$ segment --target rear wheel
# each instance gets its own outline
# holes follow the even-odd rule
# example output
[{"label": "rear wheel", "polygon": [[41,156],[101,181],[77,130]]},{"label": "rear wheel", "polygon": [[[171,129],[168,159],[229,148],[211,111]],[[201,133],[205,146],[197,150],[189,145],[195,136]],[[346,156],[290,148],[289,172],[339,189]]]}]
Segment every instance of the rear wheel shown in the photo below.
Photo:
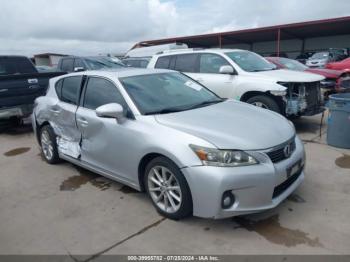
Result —
[{"label": "rear wheel", "polygon": [[255,96],[247,100],[246,102],[253,105],[279,113],[281,113],[281,110],[277,102],[272,98],[268,96],[264,95],[258,95],[260,96]]},{"label": "rear wheel", "polygon": [[59,162],[60,162],[60,160],[57,147],[56,136],[51,126],[47,125],[46,125],[40,129],[40,138],[41,150],[44,157],[47,162],[51,164],[55,164]]},{"label": "rear wheel", "polygon": [[192,214],[192,199],[189,187],[183,175],[178,167],[170,160],[164,157],[157,157],[148,164],[145,171],[145,184],[147,192],[151,199],[153,204],[159,213],[168,218],[177,220],[178,219],[184,218]]}]

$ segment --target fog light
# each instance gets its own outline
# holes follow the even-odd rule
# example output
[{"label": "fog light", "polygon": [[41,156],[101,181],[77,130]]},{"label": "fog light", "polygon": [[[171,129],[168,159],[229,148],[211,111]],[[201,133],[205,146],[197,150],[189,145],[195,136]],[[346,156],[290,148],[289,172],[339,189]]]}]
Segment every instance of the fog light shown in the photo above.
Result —
[{"label": "fog light", "polygon": [[221,204],[223,209],[226,209],[232,206],[235,200],[235,198],[233,194],[232,195],[231,191],[228,191],[224,192],[224,193],[222,197],[222,202]]}]

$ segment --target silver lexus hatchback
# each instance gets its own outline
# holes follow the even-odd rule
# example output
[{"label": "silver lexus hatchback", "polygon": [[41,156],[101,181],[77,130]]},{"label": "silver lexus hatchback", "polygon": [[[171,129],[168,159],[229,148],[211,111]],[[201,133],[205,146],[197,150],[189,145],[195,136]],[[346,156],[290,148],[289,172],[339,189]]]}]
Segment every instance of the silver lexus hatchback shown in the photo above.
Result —
[{"label": "silver lexus hatchback", "polygon": [[179,219],[191,215],[209,218],[221,218],[261,211],[275,207],[296,189],[304,178],[303,167],[306,160],[303,145],[297,136],[292,123],[276,113],[237,101],[221,99],[204,87],[190,78],[180,73],[167,70],[127,69],[118,71],[93,71],[70,74],[51,79],[47,95],[36,100],[32,123],[44,156],[49,164],[54,164],[63,159],[141,191],[146,191],[157,211],[168,218]]}]

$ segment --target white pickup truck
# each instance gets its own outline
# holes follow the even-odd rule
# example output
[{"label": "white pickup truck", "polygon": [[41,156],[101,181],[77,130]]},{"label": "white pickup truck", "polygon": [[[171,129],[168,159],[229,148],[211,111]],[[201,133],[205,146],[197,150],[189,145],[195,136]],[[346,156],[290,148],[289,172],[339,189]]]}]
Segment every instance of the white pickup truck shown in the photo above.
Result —
[{"label": "white pickup truck", "polygon": [[314,115],[324,111],[323,103],[320,88],[320,81],[325,78],[315,74],[277,69],[276,66],[257,54],[246,50],[230,49],[185,49],[183,50],[164,51],[154,55],[148,65],[148,68],[163,68],[176,70],[184,73],[202,84],[221,97],[235,99],[268,109],[275,111],[288,117],[308,115]]}]

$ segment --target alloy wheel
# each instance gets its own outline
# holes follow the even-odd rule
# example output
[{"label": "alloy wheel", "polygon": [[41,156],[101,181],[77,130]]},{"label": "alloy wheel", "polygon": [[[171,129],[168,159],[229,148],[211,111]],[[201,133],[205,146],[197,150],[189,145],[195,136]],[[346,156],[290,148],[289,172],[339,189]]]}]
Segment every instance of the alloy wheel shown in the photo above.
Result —
[{"label": "alloy wheel", "polygon": [[174,213],[178,211],[181,205],[182,201],[182,194],[179,182],[175,176],[170,170],[165,167],[161,166],[155,166],[149,171],[148,176],[148,187],[149,193],[154,203],[163,211],[167,213]]},{"label": "alloy wheel", "polygon": [[47,160],[51,160],[53,156],[53,146],[52,142],[50,138],[50,136],[47,130],[43,130],[43,132],[41,134],[41,143],[42,151],[44,155]]}]

